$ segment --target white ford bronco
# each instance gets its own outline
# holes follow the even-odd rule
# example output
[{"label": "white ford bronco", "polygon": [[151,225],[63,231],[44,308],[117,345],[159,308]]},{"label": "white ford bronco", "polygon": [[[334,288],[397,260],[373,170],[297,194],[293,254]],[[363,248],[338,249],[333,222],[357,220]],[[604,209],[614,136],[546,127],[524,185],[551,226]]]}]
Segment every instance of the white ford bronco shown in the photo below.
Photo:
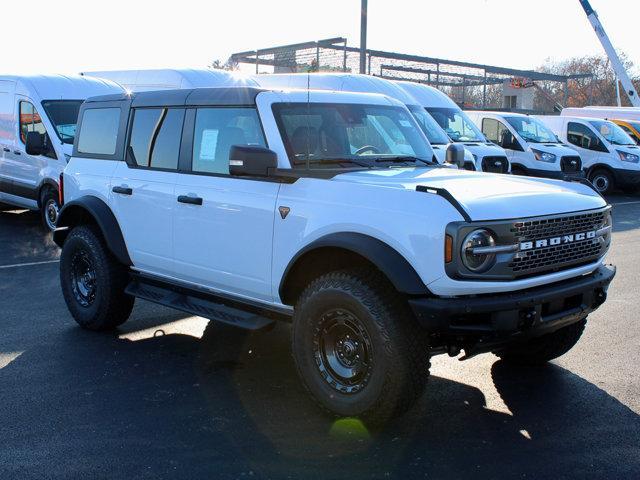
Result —
[{"label": "white ford bronco", "polygon": [[[562,355],[577,343],[589,314],[602,304],[616,269],[603,263],[611,240],[610,206],[587,184],[464,171],[433,164],[433,150],[405,106],[383,95],[318,91],[271,91],[246,86],[113,95],[88,99],[81,108],[73,153],[61,180],[64,202],[53,239],[62,247],[60,270],[62,291],[70,312],[80,325],[93,331],[114,328],[128,319],[136,297],[246,329],[264,329],[281,319],[292,323],[292,353],[303,383],[318,403],[333,414],[383,420],[407,409],[425,388],[431,355],[446,353],[452,356],[492,352],[513,364],[545,362]],[[452,147],[451,157],[459,158],[459,151]]]}]

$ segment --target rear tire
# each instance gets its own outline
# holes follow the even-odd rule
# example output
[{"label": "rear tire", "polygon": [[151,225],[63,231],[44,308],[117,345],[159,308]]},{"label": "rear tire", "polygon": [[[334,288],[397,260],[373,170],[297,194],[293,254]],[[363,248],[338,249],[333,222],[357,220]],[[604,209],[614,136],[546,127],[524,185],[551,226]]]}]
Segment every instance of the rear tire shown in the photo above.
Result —
[{"label": "rear tire", "polygon": [[40,197],[40,209],[43,226],[49,231],[55,231],[58,215],[60,209],[58,195],[57,191],[50,187],[45,187],[42,191]]},{"label": "rear tire", "polygon": [[297,370],[308,391],[321,407],[335,415],[362,417],[374,423],[382,423],[407,410],[423,392],[429,375],[429,353],[426,337],[417,324],[406,303],[379,272],[369,269],[330,272],[315,280],[304,290],[295,307],[293,325],[292,348]]},{"label": "rear tire", "polygon": [[612,174],[608,170],[602,169],[597,169],[589,174],[589,179],[598,192],[602,195],[610,194],[614,188],[614,179]]},{"label": "rear tire", "polygon": [[63,246],[60,258],[60,280],[64,298],[71,314],[79,325],[90,330],[106,330],[114,328],[123,323],[130,317],[135,298],[124,293],[129,277],[126,267],[120,264],[106,247],[101,237],[91,226],[83,225],[73,229],[69,234]]},{"label": "rear tire", "polygon": [[559,357],[563,355],[573,348],[580,338],[585,328],[586,322],[586,318],[578,322],[562,328],[554,332],[531,340],[525,343],[516,344],[505,349],[494,353],[506,363],[521,365],[537,365],[542,364]]}]

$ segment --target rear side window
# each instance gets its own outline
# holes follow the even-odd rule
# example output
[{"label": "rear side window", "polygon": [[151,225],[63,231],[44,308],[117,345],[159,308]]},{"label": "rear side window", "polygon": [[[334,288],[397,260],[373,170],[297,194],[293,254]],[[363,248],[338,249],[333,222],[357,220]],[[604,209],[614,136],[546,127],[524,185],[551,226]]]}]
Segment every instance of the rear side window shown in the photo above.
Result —
[{"label": "rear side window", "polygon": [[77,147],[78,152],[86,154],[107,155],[111,155],[115,154],[117,142],[118,131],[120,119],[120,108],[96,108],[84,110]]},{"label": "rear side window", "polygon": [[222,108],[198,108],[196,115],[193,149],[192,168],[194,172],[229,174],[229,153],[232,145],[249,145],[266,146],[265,140],[256,110],[252,108]]},{"label": "rear side window", "polygon": [[497,120],[489,118],[484,118],[482,121],[482,132],[489,141],[499,144],[502,138],[503,132],[508,130],[506,126]]},{"label": "rear side window", "polygon": [[149,108],[134,110],[132,129],[127,153],[129,160],[141,167],[173,170],[177,169],[185,110],[180,108]]}]

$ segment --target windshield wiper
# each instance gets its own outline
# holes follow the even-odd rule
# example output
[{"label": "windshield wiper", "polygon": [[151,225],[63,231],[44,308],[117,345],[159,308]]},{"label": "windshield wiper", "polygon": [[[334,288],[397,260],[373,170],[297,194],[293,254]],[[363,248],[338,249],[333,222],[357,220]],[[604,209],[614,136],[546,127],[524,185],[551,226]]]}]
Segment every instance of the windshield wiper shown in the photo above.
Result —
[{"label": "windshield wiper", "polygon": [[374,160],[378,163],[384,162],[399,163],[410,162],[414,163],[421,162],[427,165],[432,165],[436,164],[436,163],[413,156],[393,156],[389,157],[379,157]]},{"label": "windshield wiper", "polygon": [[358,165],[358,166],[370,168],[372,164],[360,161],[350,158],[329,158],[325,159],[320,159],[298,160],[294,160],[292,164],[297,165],[316,164],[314,165],[322,164],[333,165],[346,163],[350,163]]}]

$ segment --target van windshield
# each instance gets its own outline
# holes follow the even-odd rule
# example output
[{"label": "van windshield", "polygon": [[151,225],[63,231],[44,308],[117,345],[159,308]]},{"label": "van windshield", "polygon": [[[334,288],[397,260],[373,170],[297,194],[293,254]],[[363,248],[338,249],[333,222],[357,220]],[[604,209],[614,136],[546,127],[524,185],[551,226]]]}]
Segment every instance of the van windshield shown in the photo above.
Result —
[{"label": "van windshield", "polygon": [[609,121],[594,120],[589,122],[608,142],[614,145],[635,145],[635,143],[628,134],[617,125]]},{"label": "van windshield", "polygon": [[440,126],[424,108],[420,106],[408,106],[409,109],[427,138],[432,145],[441,145],[448,144],[450,140],[447,135]]},{"label": "van windshield", "polygon": [[62,143],[69,144],[73,144],[75,136],[79,110],[83,100],[57,100],[53,101],[43,101],[42,104],[45,111],[55,130],[58,137]]},{"label": "van windshield", "polygon": [[281,103],[273,105],[274,115],[290,160],[294,168],[304,167],[308,165],[337,167],[387,167],[397,163],[404,163],[414,166],[421,166],[432,161],[433,153],[416,122],[406,109],[400,107],[376,105],[312,103]]},{"label": "van windshield", "polygon": [[556,135],[541,122],[534,118],[517,116],[519,117],[504,117],[507,121],[526,142],[535,143],[560,143]]},{"label": "van windshield", "polygon": [[427,108],[426,109],[447,134],[454,142],[486,142],[486,138],[470,119],[460,109],[450,108]]}]

